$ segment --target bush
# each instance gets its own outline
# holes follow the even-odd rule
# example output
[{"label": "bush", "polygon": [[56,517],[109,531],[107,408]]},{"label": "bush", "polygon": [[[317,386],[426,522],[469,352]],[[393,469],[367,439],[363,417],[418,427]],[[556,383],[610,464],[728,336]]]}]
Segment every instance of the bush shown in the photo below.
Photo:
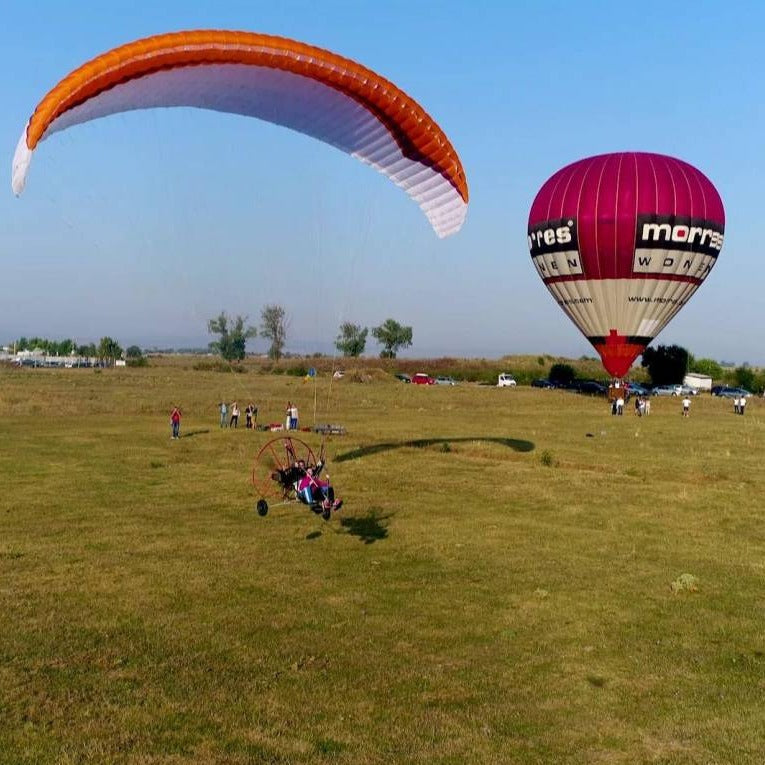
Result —
[{"label": "bush", "polygon": [[735,369],[734,372],[735,378],[737,385],[751,391],[755,390],[757,386],[756,374],[751,367],[745,365]]},{"label": "bush", "polygon": [[132,357],[126,359],[126,367],[145,367],[149,365],[148,359],[142,356],[140,357]]},{"label": "bush", "polygon": [[216,360],[212,361],[200,361],[195,363],[192,368],[196,371],[212,371],[224,373],[245,373],[246,369],[241,365],[236,365],[220,360]]},{"label": "bush", "polygon": [[576,377],[576,372],[571,365],[563,363],[556,363],[551,368],[548,377],[551,382],[566,385],[572,382]]},{"label": "bush", "polygon": [[715,380],[720,380],[723,376],[723,370],[721,365],[717,362],[711,359],[701,358],[701,359],[692,359],[689,364],[689,372],[707,375]]}]

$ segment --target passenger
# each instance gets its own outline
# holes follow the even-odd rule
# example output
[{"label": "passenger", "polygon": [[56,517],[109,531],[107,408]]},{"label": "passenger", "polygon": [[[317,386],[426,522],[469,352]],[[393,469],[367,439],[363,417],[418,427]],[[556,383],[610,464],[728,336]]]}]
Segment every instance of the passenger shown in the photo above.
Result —
[{"label": "passenger", "polygon": [[307,466],[302,460],[298,462],[298,467],[305,472],[297,484],[297,493],[300,500],[309,505],[312,509],[339,510],[342,505],[342,500],[335,497],[333,488],[328,480],[322,480],[319,475],[323,467],[321,460],[315,467]]}]

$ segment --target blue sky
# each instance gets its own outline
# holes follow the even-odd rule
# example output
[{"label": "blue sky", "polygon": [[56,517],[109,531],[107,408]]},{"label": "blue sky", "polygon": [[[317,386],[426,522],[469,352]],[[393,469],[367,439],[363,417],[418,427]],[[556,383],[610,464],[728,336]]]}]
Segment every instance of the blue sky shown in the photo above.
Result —
[{"label": "blue sky", "polygon": [[[10,3],[2,12],[6,33],[0,53],[0,144],[6,147],[8,185],[0,197],[2,284],[0,342],[34,334],[88,341],[109,333],[126,345],[199,345],[207,343],[206,321],[223,309],[257,319],[264,303],[281,303],[290,314],[289,349],[328,351],[343,319],[373,327],[389,316],[415,328],[411,356],[462,355],[497,357],[507,353],[595,354],[555,304],[533,269],[525,243],[527,213],[536,191],[555,170],[579,158],[608,151],[641,150],[676,155],[701,169],[718,187],[726,208],[726,241],[717,266],[696,295],[656,341],[682,344],[697,355],[738,362],[765,363],[761,329],[762,191],[765,180],[763,3],[427,2],[142,2],[130,2]],[[286,130],[242,117],[178,109],[117,115],[52,136],[36,152],[25,194],[17,200],[10,191],[10,162],[16,142],[33,108],[49,88],[83,61],[124,42],[159,32],[212,27],[268,32],[306,41],[348,56],[388,77],[422,104],[446,132],[463,160],[472,194],[467,223],[458,235],[439,241],[416,206],[389,181],[332,148]]]}]

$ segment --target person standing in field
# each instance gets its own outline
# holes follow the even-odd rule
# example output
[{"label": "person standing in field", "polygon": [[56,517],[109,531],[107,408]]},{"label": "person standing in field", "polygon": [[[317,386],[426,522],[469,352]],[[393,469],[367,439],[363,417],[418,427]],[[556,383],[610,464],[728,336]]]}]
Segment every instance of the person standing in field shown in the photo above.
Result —
[{"label": "person standing in field", "polygon": [[228,411],[227,404],[223,401],[219,404],[220,416],[220,427],[223,428],[227,427],[228,422],[227,417]]},{"label": "person standing in field", "polygon": [[286,409],[286,413],[285,426],[286,430],[292,430],[292,405],[291,401],[288,401]]},{"label": "person standing in field", "polygon": [[746,397],[742,395],[739,400],[739,414],[743,416],[745,412],[746,402],[747,404]]},{"label": "person standing in field", "polygon": [[682,414],[684,417],[688,417],[691,403],[690,398],[687,396],[682,399]]},{"label": "person standing in field", "polygon": [[238,428],[238,420],[240,412],[237,401],[234,401],[231,406],[231,417],[229,427]]},{"label": "person standing in field", "polygon": [[250,403],[248,404],[245,409],[245,419],[246,421],[245,425],[246,429],[252,429],[252,411]]},{"label": "person standing in field", "polygon": [[178,439],[180,436],[180,431],[181,411],[176,405],[171,412],[171,421],[172,439]]},{"label": "person standing in field", "polygon": [[298,409],[296,405],[292,403],[290,411],[290,430],[298,430]]}]

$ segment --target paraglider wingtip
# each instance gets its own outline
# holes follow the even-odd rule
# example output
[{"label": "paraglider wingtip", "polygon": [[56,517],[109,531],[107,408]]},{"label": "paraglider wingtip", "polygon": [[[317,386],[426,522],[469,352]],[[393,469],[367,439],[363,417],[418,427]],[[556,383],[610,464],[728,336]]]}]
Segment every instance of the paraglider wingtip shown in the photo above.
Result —
[{"label": "paraglider wingtip", "polygon": [[27,145],[27,131],[25,127],[17,145],[12,164],[12,176],[11,183],[13,192],[16,197],[20,196],[24,190],[28,169],[31,162],[32,152]]},{"label": "paraglider wingtip", "polygon": [[461,202],[454,210],[449,211],[445,214],[430,215],[426,210],[426,214],[434,231],[439,239],[445,239],[459,232],[463,226],[467,215],[467,205]]}]

